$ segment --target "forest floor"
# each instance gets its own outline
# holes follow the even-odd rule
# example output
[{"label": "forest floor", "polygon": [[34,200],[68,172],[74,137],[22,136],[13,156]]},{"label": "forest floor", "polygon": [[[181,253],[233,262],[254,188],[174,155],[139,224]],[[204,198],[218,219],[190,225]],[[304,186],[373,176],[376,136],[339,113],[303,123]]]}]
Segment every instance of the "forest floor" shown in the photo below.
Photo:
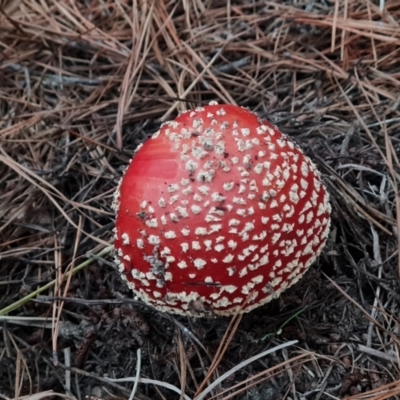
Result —
[{"label": "forest floor", "polygon": [[[400,270],[399,257],[400,199],[400,4],[398,0],[377,1],[361,0],[202,1],[116,0],[2,0],[0,8],[0,399],[154,399],[325,400],[336,399],[369,400],[400,399]],[[333,209],[331,234],[322,255],[302,280],[276,300],[248,314],[231,318],[194,319],[163,314],[137,301],[117,274],[111,249],[114,217],[111,207],[114,190],[137,145],[180,111],[212,101],[247,106],[291,136],[318,165],[330,194]]]}]

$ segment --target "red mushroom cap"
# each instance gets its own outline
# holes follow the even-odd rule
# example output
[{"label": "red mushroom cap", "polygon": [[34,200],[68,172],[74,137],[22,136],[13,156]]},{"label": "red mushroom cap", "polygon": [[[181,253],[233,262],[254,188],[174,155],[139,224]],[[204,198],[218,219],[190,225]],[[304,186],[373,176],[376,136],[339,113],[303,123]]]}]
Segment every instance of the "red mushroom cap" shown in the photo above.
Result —
[{"label": "red mushroom cap", "polygon": [[173,121],[168,122],[136,152],[116,192],[114,206],[117,215],[115,233],[116,258],[123,276],[137,296],[160,310],[193,316],[228,315],[249,311],[279,296],[281,292],[299,280],[321,252],[329,232],[331,210],[326,189],[314,164],[293,142],[273,126],[246,109],[237,106],[212,104],[183,113]]}]

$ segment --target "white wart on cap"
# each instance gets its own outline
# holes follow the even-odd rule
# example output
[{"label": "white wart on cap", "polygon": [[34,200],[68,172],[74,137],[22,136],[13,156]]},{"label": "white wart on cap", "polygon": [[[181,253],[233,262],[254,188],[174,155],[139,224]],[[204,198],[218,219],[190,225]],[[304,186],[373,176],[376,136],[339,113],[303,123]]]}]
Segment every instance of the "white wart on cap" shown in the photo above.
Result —
[{"label": "white wart on cap", "polygon": [[314,164],[292,141],[270,124],[246,109],[237,106],[212,104],[182,114],[174,120],[164,124],[158,132],[140,148],[134,156],[115,194],[114,207],[116,211],[115,246],[120,272],[136,295],[159,310],[193,316],[230,315],[249,311],[275,298],[301,278],[320,253],[325,244],[329,231],[331,210],[326,189]]}]

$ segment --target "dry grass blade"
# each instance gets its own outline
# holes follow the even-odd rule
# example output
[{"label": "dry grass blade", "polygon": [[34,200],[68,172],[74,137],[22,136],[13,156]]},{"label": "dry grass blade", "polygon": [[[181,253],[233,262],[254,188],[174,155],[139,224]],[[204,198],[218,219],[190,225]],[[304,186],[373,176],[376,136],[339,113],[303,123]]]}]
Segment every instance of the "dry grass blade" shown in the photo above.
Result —
[{"label": "dry grass blade", "polygon": [[[49,391],[45,391],[37,393],[31,395],[21,396],[18,397],[19,400],[40,400],[52,398],[60,398],[66,400],[75,400],[75,398],[64,394],[55,392],[52,390],[47,390]],[[4,398],[7,400],[11,400],[13,399]]]},{"label": "dry grass blade", "polygon": [[369,391],[368,392],[352,396],[345,398],[348,400],[387,400],[396,399],[400,394],[400,379],[391,383]]},{"label": "dry grass blade", "polygon": [[[69,223],[73,226],[79,231],[79,228],[72,220],[59,204],[52,193],[46,190],[43,186],[46,186],[42,179],[37,176],[39,183],[36,182],[34,178],[30,177],[31,173],[29,170],[19,165],[10,157],[5,155],[3,156],[0,155],[0,162],[2,162],[6,165],[15,170],[19,175],[25,179],[34,186],[41,190],[46,197],[51,201]],[[86,235],[95,241],[105,245],[108,243],[88,233],[84,232]],[[0,146],[0,151],[3,152],[1,148]]]},{"label": "dry grass blade", "polygon": [[[195,400],[204,400],[208,394],[212,392],[215,387],[216,387],[226,379],[233,374],[249,364],[257,360],[270,354],[285,348],[293,345],[297,343],[297,341],[291,341],[274,347],[263,352],[248,359],[243,361],[211,383],[207,388],[194,397]],[[217,396],[213,396],[212,398],[219,397]],[[219,393],[220,396],[224,393]]]},{"label": "dry grass blade", "polygon": [[400,348],[400,340],[394,333],[389,330],[383,325],[376,320],[378,319],[373,318],[367,311],[363,309],[361,305],[359,304],[353,299],[341,288],[333,281],[328,277],[326,275],[326,277],[331,283],[334,286],[339,290],[344,297],[345,297],[359,309],[365,316],[370,322],[374,324],[376,328],[378,328],[383,331],[385,331],[388,336],[390,336],[393,341],[396,345],[396,348]]},{"label": "dry grass blade", "polygon": [[[308,353],[293,357],[289,360],[274,366],[246,379],[245,381],[238,383],[221,393],[221,395],[224,395],[223,400],[235,399],[237,395],[238,396],[242,394],[248,393],[250,390],[259,385],[264,385],[275,377],[280,375],[281,371],[287,368],[292,368],[298,369],[303,364],[309,361],[312,354]],[[214,399],[215,396],[209,399]]]},{"label": "dry grass blade", "polygon": [[168,383],[156,380],[144,378],[136,379],[138,378],[127,378],[113,379],[107,378],[112,382],[134,382],[135,386],[137,383],[150,384],[155,385],[166,388],[180,395],[185,400],[191,400],[189,396],[187,396],[183,393],[176,387]]},{"label": "dry grass blade", "polygon": [[[242,314],[238,314],[232,318],[228,327],[223,337],[209,369],[206,376],[203,381],[198,388],[195,396],[203,396],[205,386],[208,384],[215,371],[220,363],[230,344],[233,338],[242,318]],[[214,380],[213,384],[211,386],[215,386],[214,382],[218,382],[218,380]],[[210,386],[207,387],[210,388]]]},{"label": "dry grass blade", "polygon": [[[396,219],[396,229],[394,233],[397,236],[398,252],[400,252],[400,197],[399,184],[400,180],[397,172],[396,171],[400,166],[399,160],[394,147],[386,129],[384,130],[385,137],[385,142],[387,153],[387,163],[393,182],[393,188],[395,195],[395,210],[397,218]],[[400,280],[400,256],[398,259],[398,276]]]},{"label": "dry grass blade", "polygon": [[[64,273],[62,273],[62,258],[59,250],[61,246],[56,246],[56,252],[55,256],[56,266],[55,264],[56,271],[56,275],[54,292],[55,296],[62,297],[66,297],[68,292],[69,291],[75,265],[82,228],[82,219],[79,217],[78,232],[75,242],[74,251],[71,264],[69,264]],[[59,334],[60,322],[64,305],[64,301],[55,301],[53,304],[52,316],[53,326],[52,342],[53,346],[53,357],[54,363],[58,363],[57,350],[57,342]]]}]

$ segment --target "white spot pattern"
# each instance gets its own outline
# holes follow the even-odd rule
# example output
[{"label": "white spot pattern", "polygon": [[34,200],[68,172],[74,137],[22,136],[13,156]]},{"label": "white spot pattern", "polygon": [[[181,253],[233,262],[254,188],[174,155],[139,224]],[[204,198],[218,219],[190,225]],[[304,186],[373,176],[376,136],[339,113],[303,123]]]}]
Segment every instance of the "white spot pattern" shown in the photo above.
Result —
[{"label": "white spot pattern", "polygon": [[[182,165],[176,178],[157,182],[160,195],[156,198],[141,198],[137,206],[121,202],[120,190],[124,191],[123,179],[114,198],[113,208],[117,211],[117,223],[127,210],[132,217],[140,214],[140,218],[132,219],[132,226],[119,236],[116,229],[116,261],[127,282],[140,298],[165,311],[188,313],[197,316],[207,315],[206,307],[211,307],[216,314],[227,315],[235,310],[242,313],[239,305],[247,301],[244,311],[248,311],[272,299],[302,276],[321,251],[329,232],[330,210],[327,194],[314,165],[293,143],[276,129],[262,122],[242,108],[232,117],[229,111],[231,106],[212,106],[200,107],[180,116],[177,120],[164,124],[151,142],[165,141],[176,156],[176,162]],[[185,287],[179,292],[167,290],[166,281],[179,288],[175,271],[180,271],[183,282],[203,282],[203,285]],[[192,302],[206,305],[205,310],[193,311]],[[139,176],[142,187],[150,187],[151,182]],[[144,145],[135,157],[139,158],[146,149]],[[217,279],[212,275],[213,269],[219,271]],[[125,247],[131,247],[133,251],[125,254]],[[131,259],[136,269],[132,270]]]}]

